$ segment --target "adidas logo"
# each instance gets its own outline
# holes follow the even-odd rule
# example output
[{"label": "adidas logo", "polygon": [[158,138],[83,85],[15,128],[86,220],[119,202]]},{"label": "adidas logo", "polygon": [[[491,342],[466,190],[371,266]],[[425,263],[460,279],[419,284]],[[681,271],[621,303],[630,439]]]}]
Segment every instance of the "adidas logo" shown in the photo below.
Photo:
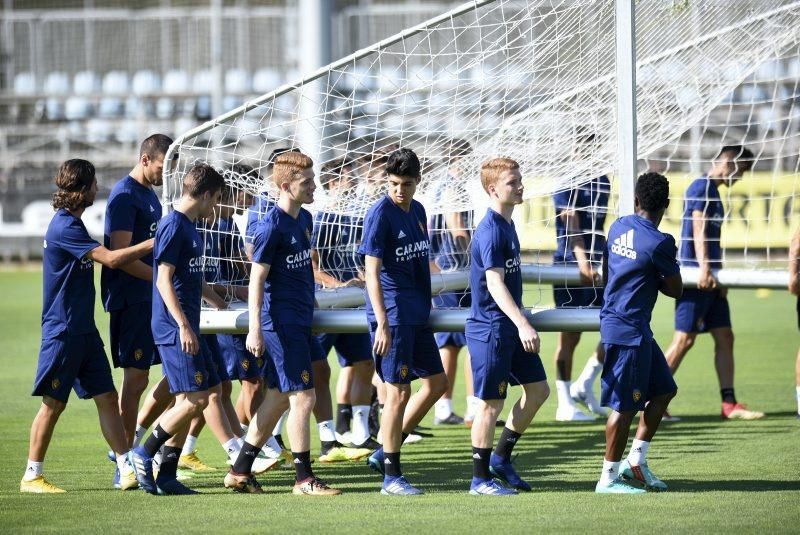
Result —
[{"label": "adidas logo", "polygon": [[302,460],[298,459],[300,458],[295,458],[293,462],[295,463],[293,464],[302,464]]},{"label": "adidas logo", "polygon": [[155,212],[155,208],[151,205],[150,206],[150,212],[153,213]]},{"label": "adidas logo", "polygon": [[153,433],[153,436],[157,438],[159,437],[159,433],[157,429],[154,429],[152,435]]},{"label": "adidas logo", "polygon": [[616,254],[635,260],[637,258],[637,254],[633,247],[634,230],[632,229],[621,235],[614,240],[612,244],[611,251]]},{"label": "adidas logo", "polygon": [[507,437],[507,442],[512,443],[516,443],[517,439],[518,438],[513,437],[509,437],[508,439]]},{"label": "adidas logo", "polygon": [[406,237],[406,234],[401,230],[398,235],[398,239],[402,239]]},{"label": "adidas logo", "polygon": [[481,460],[481,458],[480,454],[476,453],[471,457],[474,459]]},{"label": "adidas logo", "polygon": [[393,464],[389,458],[385,458],[384,463],[386,465],[391,465]]},{"label": "adidas logo", "polygon": [[245,455],[252,457],[256,457],[257,453],[257,451],[244,451]]},{"label": "adidas logo", "polygon": [[292,245],[297,243],[296,237],[292,236],[291,243]]}]

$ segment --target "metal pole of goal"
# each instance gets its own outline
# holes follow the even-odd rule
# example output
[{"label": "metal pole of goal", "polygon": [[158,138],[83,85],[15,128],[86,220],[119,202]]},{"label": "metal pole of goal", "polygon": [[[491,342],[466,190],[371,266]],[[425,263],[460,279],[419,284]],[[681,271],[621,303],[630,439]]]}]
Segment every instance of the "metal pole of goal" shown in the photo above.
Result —
[{"label": "metal pole of goal", "polygon": [[617,120],[618,164],[617,178],[619,185],[619,216],[628,215],[634,213],[634,189],[636,177],[638,152],[637,147],[636,65],[635,0],[616,0],[616,42],[617,86]]}]

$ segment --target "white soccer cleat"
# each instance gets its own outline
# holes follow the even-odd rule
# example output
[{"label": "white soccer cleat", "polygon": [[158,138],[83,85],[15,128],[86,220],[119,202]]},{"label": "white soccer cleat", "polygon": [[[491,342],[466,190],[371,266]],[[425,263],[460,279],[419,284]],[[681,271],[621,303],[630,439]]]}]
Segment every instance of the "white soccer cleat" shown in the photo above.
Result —
[{"label": "white soccer cleat", "polygon": [[570,396],[574,402],[584,405],[591,413],[604,418],[608,416],[608,411],[603,407],[600,404],[596,398],[592,389],[590,388],[586,388],[586,385],[575,383],[570,386]]},{"label": "white soccer cleat", "polygon": [[565,422],[586,422],[595,421],[596,417],[590,414],[586,414],[573,405],[568,405],[566,406],[558,406],[556,414],[556,421]]},{"label": "white soccer cleat", "polygon": [[414,433],[410,433],[406,438],[403,444],[407,445],[409,444],[413,444],[419,442],[423,440],[422,436]]}]

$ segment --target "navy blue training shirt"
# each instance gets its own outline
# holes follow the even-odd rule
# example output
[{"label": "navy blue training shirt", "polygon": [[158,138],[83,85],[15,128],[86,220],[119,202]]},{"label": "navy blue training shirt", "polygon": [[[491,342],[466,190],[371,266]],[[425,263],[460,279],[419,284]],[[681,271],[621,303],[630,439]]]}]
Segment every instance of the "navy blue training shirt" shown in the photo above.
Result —
[{"label": "navy blue training shirt", "polygon": [[[104,245],[109,249],[112,231],[126,231],[132,233],[130,245],[135,245],[154,237],[158,223],[162,216],[162,207],[156,193],[150,188],[144,186],[130,176],[126,176],[113,187],[106,207],[104,227]],[[151,282],[130,275],[119,269],[111,269],[103,266],[101,270],[101,293],[105,311],[119,310],[136,303],[149,302],[151,298]],[[153,261],[152,253],[141,258],[142,262],[151,265]]]},{"label": "navy blue training shirt", "polygon": [[86,255],[101,245],[89,235],[83,222],[64,208],[57,210],[48,226],[43,245],[43,285],[42,338],[47,339],[55,337],[65,332],[70,335],[88,334],[96,330],[94,318],[95,291],[94,280],[94,262]]},{"label": "navy blue training shirt", "polygon": [[364,268],[357,250],[361,241],[363,232],[363,222],[361,218],[330,212],[318,212],[314,219],[314,230],[312,238],[313,247],[318,251],[319,257],[320,269],[344,282],[357,277],[359,270]]},{"label": "navy blue training shirt", "polygon": [[261,322],[264,329],[273,330],[273,324],[311,326],[313,317],[314,301],[314,282],[310,241],[313,223],[311,214],[306,209],[301,209],[296,220],[275,204],[267,213],[259,225],[255,235],[253,258],[254,262],[270,265],[270,269],[265,283]]},{"label": "navy blue training shirt", "polygon": [[[368,211],[365,218],[363,240],[358,250],[359,254],[380,258],[382,262],[380,277],[389,325],[424,325],[428,322],[431,306],[431,292],[429,258],[430,242],[425,224],[427,219],[424,207],[417,200],[412,200],[409,212],[405,212],[387,196],[383,196]],[[370,322],[377,322],[368,293],[365,288],[367,317]]]},{"label": "navy blue training shirt", "polygon": [[711,268],[718,268],[722,267],[721,229],[724,218],[724,210],[719,191],[714,181],[704,175],[691,183],[684,194],[684,207],[681,230],[681,244],[679,257],[681,265],[696,267],[700,266],[697,260],[693,234],[692,211],[701,211],[706,222],[705,231],[706,255]]},{"label": "navy blue training shirt", "polygon": [[497,304],[487,289],[486,271],[495,268],[505,269],[504,282],[518,307],[522,307],[523,286],[520,265],[520,244],[513,221],[509,222],[499,213],[489,208],[473,234],[471,248],[470,285],[472,289],[472,300],[470,316],[468,322],[471,331],[476,332],[484,328],[489,331],[493,322],[510,320]]},{"label": "navy blue training shirt", "polygon": [[680,273],[677,261],[675,240],[671,235],[660,232],[652,222],[637,215],[629,215],[618,219],[610,228],[606,253],[608,260],[608,281],[605,287],[604,302],[600,313],[601,325],[601,339],[603,343],[636,346],[645,341],[651,340],[653,336],[650,326],[652,311],[655,305],[662,279]]},{"label": "navy blue training shirt", "polygon": [[562,211],[571,210],[575,212],[578,220],[579,229],[577,238],[581,241],[591,260],[597,262],[601,260],[605,246],[604,229],[610,193],[610,182],[607,176],[603,175],[572,189],[558,192],[553,195],[556,215],[555,226],[557,241],[557,245],[554,257],[554,262],[575,262],[574,252],[568,242],[569,233],[564,222],[559,216]]},{"label": "navy blue training shirt", "polygon": [[164,217],[157,229],[154,246],[154,275],[152,287],[153,300],[151,326],[154,340],[157,344],[173,344],[179,341],[179,329],[177,323],[168,310],[156,286],[159,264],[163,262],[175,266],[172,282],[182,310],[195,334],[199,335],[202,288],[205,272],[203,255],[204,245],[202,238],[198,232],[195,223],[182,213],[176,210]]}]

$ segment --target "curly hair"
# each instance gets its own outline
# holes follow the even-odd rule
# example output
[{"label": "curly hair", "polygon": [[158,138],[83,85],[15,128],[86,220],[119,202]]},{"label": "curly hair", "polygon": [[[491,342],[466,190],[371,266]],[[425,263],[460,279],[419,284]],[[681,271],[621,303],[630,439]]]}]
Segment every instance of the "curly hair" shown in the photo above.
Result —
[{"label": "curly hair", "polygon": [[669,204],[669,183],[666,177],[658,173],[653,172],[649,172],[639,176],[635,186],[635,195],[639,202],[639,206],[644,210],[650,212],[657,212],[667,208]]},{"label": "curly hair", "polygon": [[503,172],[517,170],[519,169],[519,164],[515,160],[508,158],[501,157],[488,160],[482,163],[480,173],[481,184],[486,192],[488,193],[488,187],[498,181]]},{"label": "curly hair", "polygon": [[95,178],[95,167],[90,161],[79,159],[70,159],[61,164],[55,176],[55,183],[58,189],[53,196],[52,205],[56,210],[63,208],[72,211],[78,210],[86,207],[86,195],[93,185]]}]

